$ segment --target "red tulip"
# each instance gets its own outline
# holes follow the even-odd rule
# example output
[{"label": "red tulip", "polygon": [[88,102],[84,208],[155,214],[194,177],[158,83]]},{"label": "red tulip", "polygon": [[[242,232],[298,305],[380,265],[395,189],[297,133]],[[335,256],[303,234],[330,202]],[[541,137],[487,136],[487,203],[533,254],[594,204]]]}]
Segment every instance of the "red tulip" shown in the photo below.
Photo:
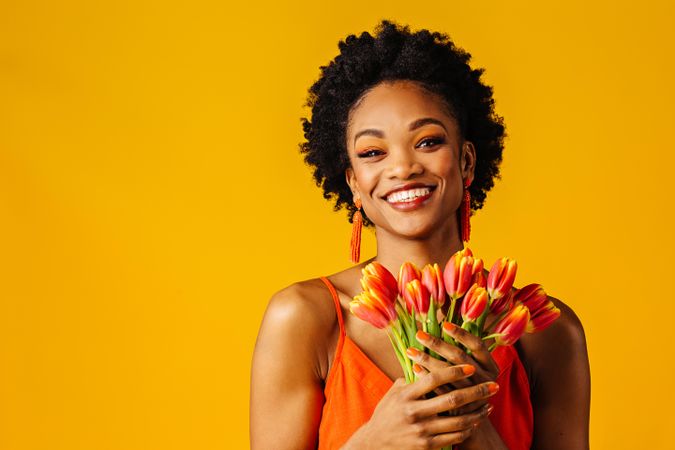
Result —
[{"label": "red tulip", "polygon": [[426,287],[421,282],[419,279],[414,279],[407,284],[403,292],[403,296],[408,312],[412,313],[413,308],[418,314],[426,315],[429,309],[430,301],[430,294]]},{"label": "red tulip", "polygon": [[421,280],[422,274],[419,268],[413,263],[409,262],[406,262],[401,265],[399,272],[398,283],[398,290],[401,296],[405,295],[404,294],[406,285],[411,281],[415,279]]},{"label": "red tulip", "polygon": [[422,270],[421,283],[429,292],[430,296],[434,301],[436,305],[442,306],[445,302],[446,297],[442,273],[437,263],[425,265]]},{"label": "red tulip", "polygon": [[515,292],[514,299],[523,303],[530,311],[530,320],[526,328],[526,333],[532,333],[543,330],[555,321],[560,315],[560,310],[549,299],[546,293],[541,285],[536,283],[531,283]]},{"label": "red tulip", "polygon": [[530,318],[530,313],[527,307],[518,302],[511,311],[495,326],[494,333],[499,335],[495,337],[495,344],[506,346],[511,345],[519,339],[525,331]]},{"label": "red tulip", "polygon": [[492,301],[507,294],[511,289],[516,276],[517,264],[515,260],[507,257],[502,257],[494,263],[489,273],[487,283],[487,290]]},{"label": "red tulip", "polygon": [[483,313],[487,306],[488,298],[487,292],[484,288],[474,284],[467,292],[462,302],[460,312],[464,321],[476,321]]},{"label": "red tulip", "polygon": [[536,312],[531,312],[531,317],[526,328],[526,333],[532,333],[544,330],[550,325],[559,317],[561,313],[560,309],[555,306],[550,300],[549,302],[537,311]]},{"label": "red tulip", "polygon": [[443,276],[445,288],[451,299],[455,300],[463,296],[471,286],[474,273],[474,259],[471,251],[468,247],[453,254],[448,261],[444,269]]},{"label": "red tulip", "polygon": [[533,283],[525,286],[517,290],[514,296],[514,300],[522,302],[526,306],[527,306],[531,313],[533,313],[545,305],[549,300],[541,284]]},{"label": "red tulip", "polygon": [[389,325],[397,319],[395,304],[395,300],[381,296],[380,292],[372,290],[371,291],[363,292],[355,297],[350,303],[350,311],[361,319],[366,321],[378,328],[384,328]]},{"label": "red tulip", "polygon": [[398,292],[397,282],[395,277],[381,264],[375,261],[365,266],[362,270],[363,277],[361,279],[361,284],[364,292],[372,289],[381,291],[386,298],[391,298],[396,299]]},{"label": "red tulip", "polygon": [[507,294],[499,298],[492,300],[490,307],[490,311],[496,315],[498,315],[510,309],[512,304],[514,303],[513,298],[513,294],[510,289]]}]

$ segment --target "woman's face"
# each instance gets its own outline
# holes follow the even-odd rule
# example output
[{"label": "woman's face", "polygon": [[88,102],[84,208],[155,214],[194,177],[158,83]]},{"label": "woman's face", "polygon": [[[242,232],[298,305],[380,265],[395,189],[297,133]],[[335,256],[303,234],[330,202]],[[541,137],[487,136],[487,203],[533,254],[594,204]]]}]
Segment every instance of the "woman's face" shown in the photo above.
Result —
[{"label": "woman's face", "polygon": [[[409,237],[425,238],[435,231],[447,232],[448,227],[456,227],[456,212],[461,202],[464,180],[472,181],[475,164],[475,150],[471,142],[463,141],[458,125],[440,98],[409,81],[382,82],[367,93],[352,109],[346,135],[351,167],[346,170],[346,178],[353,194],[361,199],[363,210],[375,225],[392,233]],[[405,187],[412,183],[420,183],[411,190]],[[398,194],[390,195],[398,189]]]}]

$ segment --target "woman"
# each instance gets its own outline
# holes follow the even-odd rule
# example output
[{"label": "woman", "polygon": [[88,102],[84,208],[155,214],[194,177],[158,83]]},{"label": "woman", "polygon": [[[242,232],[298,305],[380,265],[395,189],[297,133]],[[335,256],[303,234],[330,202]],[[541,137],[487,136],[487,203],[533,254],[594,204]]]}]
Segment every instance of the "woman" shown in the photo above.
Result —
[{"label": "woman", "polygon": [[543,332],[525,336],[513,347],[500,347],[491,354],[481,341],[457,328],[452,335],[472,351],[470,355],[432,337],[422,343],[447,359],[451,364],[418,352],[408,353],[424,372],[419,380],[407,385],[402,379],[402,371],[385,332],[349,314],[349,301],[360,292],[361,268],[376,260],[394,274],[405,260],[420,266],[436,261],[443,268],[451,255],[463,248],[461,232],[468,233],[468,214],[461,215],[462,205],[480,209],[499,172],[505,133],[501,118],[493,112],[492,88],[479,81],[483,70],[469,68],[470,55],[454,45],[446,35],[422,30],[417,33],[383,20],[375,35],[350,36],[339,44],[340,54],[322,70],[321,78],[310,88],[311,121],[304,119],[305,141],[300,147],[326,197],[336,199],[336,208],[346,205],[352,222],[362,213],[364,225],[374,227],[377,240],[377,256],[330,276],[298,282],[276,293],[270,301],[261,326],[253,358],[251,394],[251,441],[253,449],[341,448],[348,449],[400,449],[439,448],[453,444],[462,449],[580,449],[588,447],[590,374],[583,328],[572,310],[559,300],[550,298],[561,311],[560,319]]}]

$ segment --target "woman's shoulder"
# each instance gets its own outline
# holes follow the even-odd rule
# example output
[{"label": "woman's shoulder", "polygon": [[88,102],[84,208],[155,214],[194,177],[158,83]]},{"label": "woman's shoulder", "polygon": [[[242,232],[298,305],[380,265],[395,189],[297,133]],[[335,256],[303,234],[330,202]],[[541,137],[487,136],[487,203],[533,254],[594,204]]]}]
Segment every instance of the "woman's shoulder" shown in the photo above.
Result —
[{"label": "woman's shoulder", "polygon": [[335,310],[330,291],[325,284],[319,277],[295,282],[273,293],[268,303],[264,319],[283,325],[302,328],[306,332],[329,330],[337,322]]},{"label": "woman's shoulder", "polygon": [[560,373],[563,368],[584,365],[588,359],[585,332],[581,321],[572,308],[563,301],[551,296],[547,296],[560,311],[560,316],[545,330],[531,334],[525,334],[518,342],[525,365],[532,378],[545,377],[554,372]]}]

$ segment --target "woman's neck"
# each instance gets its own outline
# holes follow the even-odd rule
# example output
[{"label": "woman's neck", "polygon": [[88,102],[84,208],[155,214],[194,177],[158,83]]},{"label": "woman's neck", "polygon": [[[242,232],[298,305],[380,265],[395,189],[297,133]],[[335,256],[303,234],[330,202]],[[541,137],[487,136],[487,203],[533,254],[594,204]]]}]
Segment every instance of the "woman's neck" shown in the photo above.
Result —
[{"label": "woman's neck", "polygon": [[376,229],[377,253],[373,259],[386,267],[394,276],[398,276],[398,271],[401,265],[407,261],[414,263],[420,269],[428,263],[437,263],[442,269],[453,254],[464,247],[455,226],[442,232],[435,232],[423,239],[411,239],[396,235],[381,229]]}]

